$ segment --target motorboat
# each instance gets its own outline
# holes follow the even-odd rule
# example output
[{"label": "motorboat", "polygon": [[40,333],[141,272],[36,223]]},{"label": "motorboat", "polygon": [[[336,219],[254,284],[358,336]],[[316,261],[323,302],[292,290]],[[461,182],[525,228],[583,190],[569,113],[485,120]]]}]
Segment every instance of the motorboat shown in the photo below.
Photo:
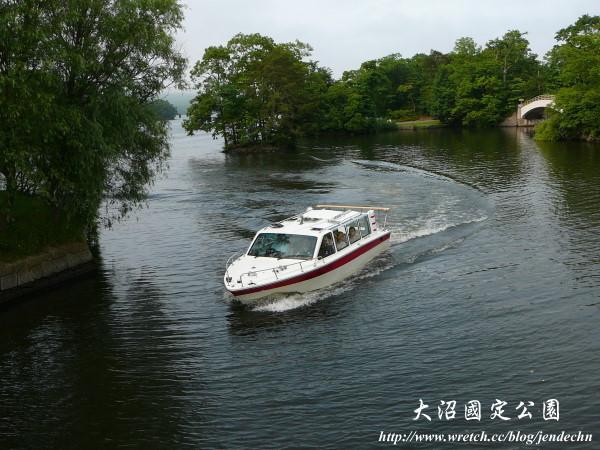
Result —
[{"label": "motorboat", "polygon": [[341,281],[354,273],[390,247],[391,232],[385,228],[387,214],[390,208],[328,205],[317,205],[300,214],[270,225],[258,231],[248,249],[232,255],[227,262],[224,278],[225,288],[243,303],[251,303],[259,299],[279,294],[300,293],[321,289]]}]

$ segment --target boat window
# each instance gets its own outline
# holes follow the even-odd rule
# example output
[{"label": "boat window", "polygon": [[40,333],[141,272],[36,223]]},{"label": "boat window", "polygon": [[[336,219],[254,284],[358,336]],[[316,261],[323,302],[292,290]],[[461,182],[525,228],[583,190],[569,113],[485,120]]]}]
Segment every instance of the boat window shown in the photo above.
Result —
[{"label": "boat window", "polygon": [[371,232],[370,226],[369,219],[368,215],[364,216],[359,219],[360,228],[359,226],[361,237],[364,237],[370,234]]},{"label": "boat window", "polygon": [[316,245],[317,238],[313,236],[298,235],[274,233],[261,233],[255,240],[248,253],[249,256],[271,257],[276,258],[303,259],[312,259]]},{"label": "boat window", "polygon": [[359,227],[358,220],[352,220],[348,225],[348,236],[350,244],[351,244],[359,240],[361,237],[359,230]]},{"label": "boat window", "polygon": [[335,244],[338,251],[348,246],[349,245],[348,241],[347,230],[345,226],[341,226],[334,230],[333,232],[335,240]]},{"label": "boat window", "polygon": [[335,253],[336,251],[334,245],[334,241],[333,234],[330,232],[323,237],[319,251],[318,256],[323,258]]}]

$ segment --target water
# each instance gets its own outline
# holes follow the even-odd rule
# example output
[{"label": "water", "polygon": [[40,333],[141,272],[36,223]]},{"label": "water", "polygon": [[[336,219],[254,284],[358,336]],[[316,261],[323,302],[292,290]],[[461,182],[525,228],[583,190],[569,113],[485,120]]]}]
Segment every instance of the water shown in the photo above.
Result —
[{"label": "water", "polygon": [[[0,440],[5,448],[130,446],[156,448],[371,448],[379,445],[380,433],[546,432],[593,433],[594,443],[569,443],[568,448],[597,448],[600,418],[600,238],[600,147],[586,144],[536,144],[524,130],[435,130],[343,139],[322,139],[303,142],[298,151],[267,155],[226,156],[208,135],[187,137],[176,120],[173,124],[173,156],[168,174],[154,185],[147,207],[101,235],[101,269],[98,274],[0,312]],[[393,232],[391,250],[349,280],[321,291],[281,298],[248,307],[236,303],[221,285],[227,256],[248,245],[256,229],[320,203],[391,206],[388,224]],[[560,420],[543,420],[543,402],[553,398],[560,402]],[[465,420],[464,405],[477,399],[482,407],[481,421]],[[476,448],[528,448],[524,442],[470,444]],[[441,402],[456,401],[455,419],[437,416]],[[504,401],[503,415],[511,420],[490,419],[495,401]],[[422,411],[431,418],[414,420],[421,400],[430,407]]]}]

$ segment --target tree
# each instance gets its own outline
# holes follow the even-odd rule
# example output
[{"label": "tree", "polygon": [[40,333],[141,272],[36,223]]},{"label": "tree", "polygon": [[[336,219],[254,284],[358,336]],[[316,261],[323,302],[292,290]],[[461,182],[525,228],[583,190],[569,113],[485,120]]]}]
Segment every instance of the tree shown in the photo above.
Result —
[{"label": "tree", "polygon": [[503,113],[497,110],[499,103],[501,83],[497,76],[494,63],[490,56],[479,49],[471,38],[460,38],[456,43],[449,63],[439,68],[433,86],[433,96],[431,104],[431,113],[437,118],[448,124],[474,126],[482,127],[492,125],[504,118]]},{"label": "tree", "polygon": [[463,37],[458,39],[455,43],[452,54],[464,57],[473,57],[481,53],[481,47],[477,45],[473,38],[469,37]]},{"label": "tree", "polygon": [[431,52],[431,55],[417,54],[410,59],[402,58],[400,54],[392,54],[382,58],[363,63],[359,69],[345,72],[341,81],[348,84],[352,91],[364,99],[369,101],[372,106],[369,117],[374,121],[375,118],[402,119],[406,120],[415,118],[419,114],[427,114],[432,92],[431,88],[437,68],[447,59],[440,52]]},{"label": "tree", "polygon": [[453,72],[453,68],[448,64],[439,68],[433,83],[432,90],[432,95],[430,103],[430,112],[432,116],[444,123],[452,125],[460,123],[458,118],[453,116],[453,111],[456,105],[456,101],[455,84],[452,78]]},{"label": "tree", "polygon": [[593,16],[585,15],[578,19],[576,23],[556,33],[556,40],[563,43],[553,48],[548,57],[549,63],[558,73],[558,81],[560,88],[556,93],[552,117],[539,125],[536,129],[535,139],[541,140],[579,139],[592,140],[600,140],[600,70],[600,16]]},{"label": "tree", "polygon": [[292,144],[298,136],[303,135],[310,126],[311,119],[316,113],[319,97],[326,89],[327,74],[317,68],[315,63],[303,61],[313,49],[306,44],[299,42],[280,44],[274,42],[271,38],[255,34],[249,35],[237,34],[225,46],[211,47],[206,50],[201,61],[197,62],[192,73],[199,94],[192,102],[184,127],[190,134],[198,130],[212,132],[214,137],[223,136],[226,150],[235,147],[285,146]]},{"label": "tree", "polygon": [[[99,216],[99,206],[106,200],[105,221],[125,213],[145,199],[147,186],[169,155],[168,130],[166,122],[159,120],[151,104],[168,83],[181,81],[186,61],[175,48],[174,33],[181,25],[183,18],[182,9],[176,0],[2,0],[0,11],[0,91],[3,107],[0,113],[0,172],[4,178],[6,194],[11,199],[18,191],[38,196],[54,207],[55,215],[66,216],[88,229],[93,229]],[[10,200],[4,214],[10,216]]]},{"label": "tree", "polygon": [[532,53],[529,48],[529,43],[524,36],[528,33],[522,33],[516,30],[511,30],[504,35],[502,39],[495,39],[487,43],[486,51],[491,53],[493,60],[497,62],[502,74],[502,81],[505,85],[510,77],[514,78],[527,71],[530,66],[536,67],[536,55]]},{"label": "tree", "polygon": [[173,120],[177,114],[177,109],[171,103],[166,100],[162,99],[158,99],[152,103],[152,105],[157,114],[160,119],[167,120]]}]

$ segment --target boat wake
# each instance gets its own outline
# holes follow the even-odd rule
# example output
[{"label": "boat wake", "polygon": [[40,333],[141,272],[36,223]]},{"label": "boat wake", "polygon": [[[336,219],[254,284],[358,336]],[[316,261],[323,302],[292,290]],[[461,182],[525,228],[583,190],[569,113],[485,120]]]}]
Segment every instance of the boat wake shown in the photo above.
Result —
[{"label": "boat wake", "polygon": [[381,161],[352,160],[351,162],[357,165],[374,170],[383,171],[403,172],[421,177],[461,184],[477,190],[476,187],[447,175],[411,166],[403,165],[389,162]]},{"label": "boat wake", "polygon": [[315,156],[304,153],[301,154],[304,155],[316,161],[323,162],[328,162],[326,163],[332,162],[336,162],[339,160],[335,159],[326,159],[315,157]]},{"label": "boat wake", "polygon": [[395,264],[383,255],[375,260],[373,265],[364,268],[355,274],[338,283],[322,289],[310,292],[290,294],[283,296],[274,296],[270,298],[264,299],[253,305],[249,305],[251,310],[257,312],[284,312],[311,305],[333,297],[341,296],[345,293],[353,290],[364,280],[378,275],[383,272],[392,268]]},{"label": "boat wake", "polygon": [[391,227],[392,230],[391,241],[392,246],[401,244],[414,239],[421,238],[444,232],[453,228],[465,225],[480,223],[486,220],[488,216],[484,216],[453,224],[454,223],[441,224],[433,222],[426,223],[425,226],[417,228],[413,230],[408,230],[400,228],[395,228]]}]

